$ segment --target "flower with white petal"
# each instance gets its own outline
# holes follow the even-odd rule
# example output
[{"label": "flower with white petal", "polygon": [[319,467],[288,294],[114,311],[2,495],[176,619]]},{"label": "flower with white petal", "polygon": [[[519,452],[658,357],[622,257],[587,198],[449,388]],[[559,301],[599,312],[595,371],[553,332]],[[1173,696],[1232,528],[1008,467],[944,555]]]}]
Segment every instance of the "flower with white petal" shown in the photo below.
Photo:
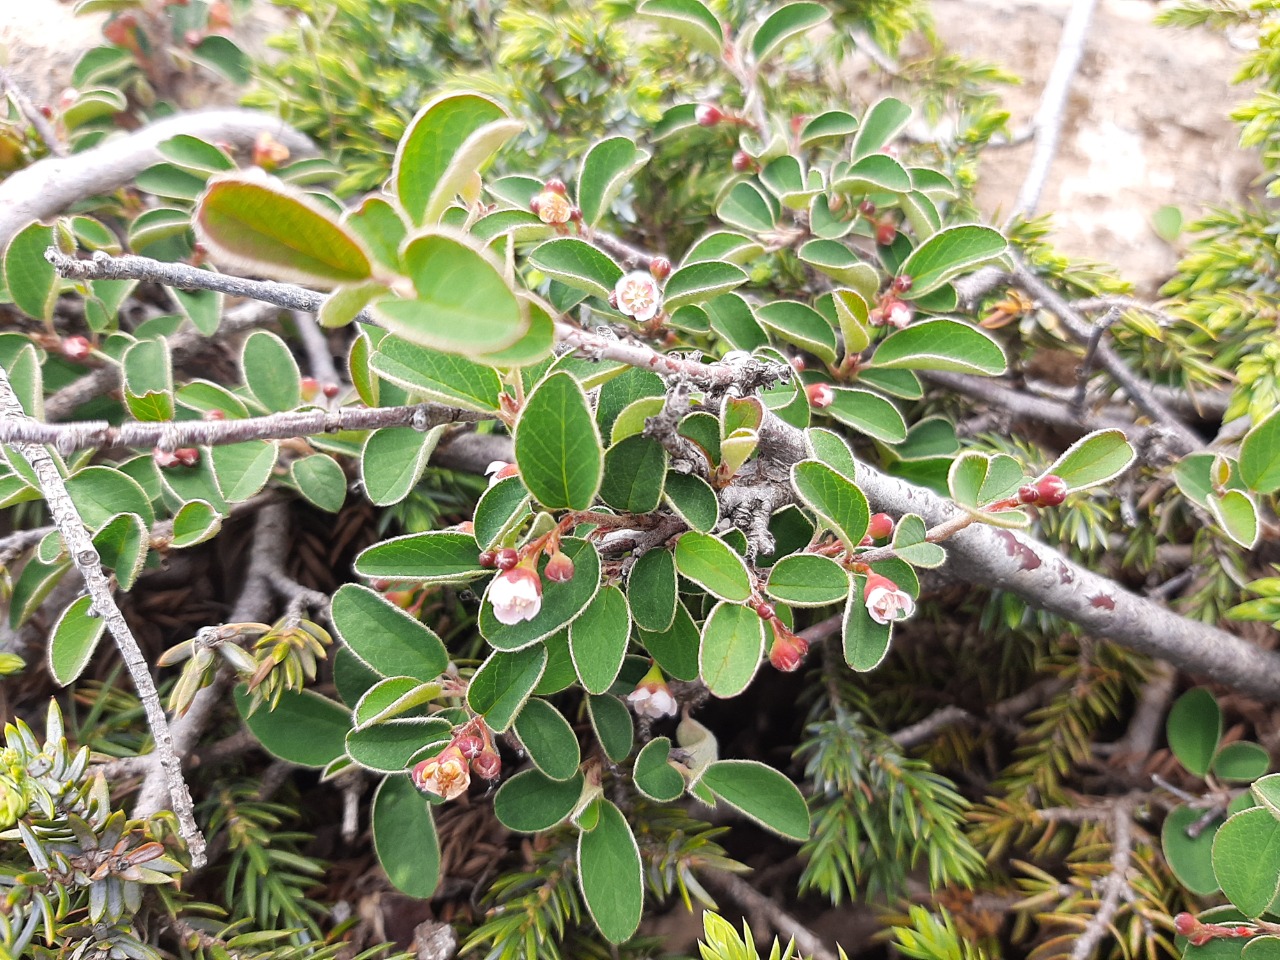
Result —
[{"label": "flower with white petal", "polygon": [[897,329],[902,329],[909,325],[913,318],[913,309],[902,301],[893,301],[885,313],[885,323]]},{"label": "flower with white petal", "polygon": [[909,618],[914,613],[914,600],[894,582],[878,574],[872,574],[868,576],[864,592],[864,601],[871,618],[877,623],[888,624]]},{"label": "flower with white petal", "polygon": [[495,460],[490,463],[484,472],[489,478],[489,486],[492,487],[502,480],[517,474],[518,470],[515,464],[499,460]]},{"label": "flower with white petal", "polygon": [[536,571],[530,565],[521,564],[499,574],[491,584],[488,595],[498,621],[505,625],[511,625],[534,618],[540,610],[542,602],[542,583]]},{"label": "flower with white petal", "polygon": [[626,697],[636,715],[653,719],[659,719],[675,715],[677,711],[677,704],[665,682],[661,683],[652,682],[642,683]]},{"label": "flower with white petal", "polygon": [[658,313],[662,304],[662,295],[657,282],[648,271],[634,271],[619,278],[614,291],[618,311],[640,323],[648,322]]},{"label": "flower with white petal", "polygon": [[447,800],[453,799],[466,791],[470,782],[470,772],[468,762],[460,748],[455,745],[451,745],[439,754],[417,764],[414,768],[411,775],[412,780],[419,789]]}]

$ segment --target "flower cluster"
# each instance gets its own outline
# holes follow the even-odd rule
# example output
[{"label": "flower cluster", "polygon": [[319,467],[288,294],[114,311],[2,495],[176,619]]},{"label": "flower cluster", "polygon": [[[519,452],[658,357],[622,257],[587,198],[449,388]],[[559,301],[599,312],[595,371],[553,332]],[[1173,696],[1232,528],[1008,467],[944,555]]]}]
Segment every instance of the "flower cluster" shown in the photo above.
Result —
[{"label": "flower cluster", "polygon": [[465,725],[441,752],[416,764],[411,773],[411,779],[419,790],[449,800],[464,794],[470,785],[472,773],[484,780],[496,780],[501,774],[501,758],[494,744],[488,727],[478,718]]}]

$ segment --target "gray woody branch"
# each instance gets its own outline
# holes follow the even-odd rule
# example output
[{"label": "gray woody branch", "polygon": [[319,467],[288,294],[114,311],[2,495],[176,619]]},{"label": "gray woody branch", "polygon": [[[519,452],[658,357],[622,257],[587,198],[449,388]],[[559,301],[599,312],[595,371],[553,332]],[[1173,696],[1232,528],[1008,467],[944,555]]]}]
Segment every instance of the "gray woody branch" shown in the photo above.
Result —
[{"label": "gray woody branch", "polygon": [[[180,289],[203,289],[261,301],[290,309],[317,312],[325,299],[322,294],[291,284],[269,281],[246,280],[181,264],[166,263],[133,255],[113,257],[100,251],[94,253],[92,260],[81,260],[66,255],[51,246],[44,255],[62,277],[79,280],[104,279],[127,279],[159,283]],[[593,357],[645,368],[661,374],[682,376],[701,386],[713,388],[738,385],[745,391],[791,377],[791,369],[785,364],[755,360],[737,364],[711,363],[658,353],[646,346],[583,330],[558,320],[554,326],[558,343]],[[363,310],[355,319],[377,325],[377,318]]]},{"label": "gray woody branch", "polygon": [[146,126],[132,133],[111,139],[97,147],[69,157],[49,157],[15,173],[0,183],[0,250],[4,249],[15,234],[34,220],[44,220],[58,214],[85,197],[111,192],[132,181],[138,173],[164,159],[157,148],[160,143],[179,135],[190,135],[203,140],[229,144],[233,149],[250,148],[259,134],[266,131],[296,154],[314,150],[309,140],[272,115],[249,110],[228,109],[185,113]]},{"label": "gray woody branch", "polygon": [[[195,821],[192,798],[182,777],[181,763],[174,747],[172,735],[146,660],[114,598],[111,585],[103,570],[97,552],[50,453],[40,444],[17,442],[10,445],[31,465],[69,555],[82,575],[92,600],[91,612],[105,620],[138,692],[153,736],[163,783],[179,823],[180,832],[187,845],[193,867],[203,867],[206,858],[205,841]],[[27,417],[4,371],[0,369],[0,408],[5,422],[24,421]]]}]

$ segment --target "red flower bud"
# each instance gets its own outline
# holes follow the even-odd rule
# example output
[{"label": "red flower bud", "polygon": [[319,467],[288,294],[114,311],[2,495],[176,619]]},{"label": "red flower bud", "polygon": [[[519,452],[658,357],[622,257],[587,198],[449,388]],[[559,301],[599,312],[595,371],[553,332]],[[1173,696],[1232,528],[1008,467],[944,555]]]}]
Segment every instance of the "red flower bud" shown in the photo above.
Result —
[{"label": "red flower bud", "polygon": [[514,568],[519,563],[519,555],[515,549],[511,548],[504,548],[497,553],[495,565],[498,569],[505,572]]},{"label": "red flower bud", "polygon": [[1039,499],[1039,493],[1035,486],[1028,484],[1020,487],[1017,494],[1019,501],[1024,504],[1033,504]]},{"label": "red flower bud", "polygon": [[708,127],[716,126],[724,120],[724,113],[716,106],[712,104],[699,104],[695,111],[695,119],[699,126]]},{"label": "red flower bud", "polygon": [[893,519],[888,515],[884,513],[876,513],[869,518],[867,534],[874,539],[883,539],[892,535],[895,525]]},{"label": "red flower bud", "polygon": [[492,550],[488,550],[483,552],[479,555],[478,562],[481,567],[488,569],[496,567],[497,559],[497,552]]},{"label": "red flower bud", "polygon": [[790,358],[789,362],[792,369],[798,373],[804,372],[807,366],[806,362],[803,357],[804,356],[796,355]]},{"label": "red flower bud", "polygon": [[541,203],[538,195],[534,195],[529,202],[530,211],[536,214],[540,212]]},{"label": "red flower bud", "polygon": [[340,394],[340,387],[336,384],[329,383],[323,386],[322,391],[324,396],[329,399],[334,399]]},{"label": "red flower bud", "polygon": [[887,217],[876,223],[875,236],[876,242],[881,245],[889,245],[893,243],[897,236],[898,231],[897,225],[892,218]]},{"label": "red flower bud", "polygon": [[1055,475],[1047,475],[1034,484],[1038,494],[1037,505],[1050,507],[1059,505],[1064,502],[1068,491],[1067,484],[1059,477]]},{"label": "red flower bud", "polygon": [[835,397],[834,391],[830,384],[820,382],[811,384],[806,387],[806,392],[811,408],[822,409],[831,405]]},{"label": "red flower bud", "polygon": [[651,259],[649,266],[650,273],[657,281],[662,281],[669,277],[673,270],[673,266],[670,260],[665,257],[659,256]]},{"label": "red flower bud", "polygon": [[1201,925],[1199,921],[1191,914],[1186,912],[1181,912],[1174,917],[1174,927],[1177,934],[1186,937],[1191,936]]},{"label": "red flower bud", "polygon": [[226,413],[219,409],[212,409],[204,411],[201,418],[208,421],[224,421],[226,418]]},{"label": "red flower bud", "polygon": [[452,745],[458,748],[461,752],[468,760],[473,759],[480,755],[484,748],[484,741],[479,737],[472,734],[467,735],[455,738]]},{"label": "red flower bud", "polygon": [[573,562],[567,555],[557,549],[549,559],[544,571],[546,578],[554,582],[568,582],[573,578],[575,570]]},{"label": "red flower bud", "polygon": [[746,173],[752,171],[756,165],[754,159],[745,151],[739,150],[734,153],[731,161],[732,169],[738,173]]},{"label": "red flower bud", "polygon": [[618,298],[616,290],[611,290],[608,295],[607,300],[610,306],[614,309],[618,309]]},{"label": "red flower bud", "polygon": [[177,466],[180,462],[175,452],[166,450],[156,447],[153,451],[153,460],[158,467],[165,469]]},{"label": "red flower bud", "polygon": [[300,383],[300,387],[301,397],[304,402],[309,402],[319,395],[321,390],[321,385],[314,377],[306,376],[301,378]]},{"label": "red flower bud", "polygon": [[768,621],[773,620],[776,616],[776,610],[772,605],[766,602],[761,602],[754,608],[761,619]]},{"label": "red flower bud", "polygon": [[799,667],[808,650],[808,642],[790,631],[776,618],[771,621],[775,637],[769,652],[769,659],[772,666],[783,672],[792,672]]},{"label": "red flower bud", "polygon": [[75,361],[81,361],[88,357],[93,349],[89,340],[82,336],[71,336],[63,339],[60,345],[62,354],[68,359]]},{"label": "red flower bud", "polygon": [[491,781],[499,778],[501,774],[502,763],[500,755],[494,750],[486,749],[477,755],[471,762],[471,768],[473,773],[480,778]]},{"label": "red flower bud", "polygon": [[180,464],[184,466],[191,467],[199,463],[200,459],[200,453],[198,449],[194,448],[181,448],[173,452]]},{"label": "red flower bud", "polygon": [[560,178],[553,178],[545,182],[544,189],[551,192],[556,193],[563,197],[567,196],[567,189],[565,184]]},{"label": "red flower bud", "polygon": [[913,285],[913,278],[907,275],[897,275],[892,282],[892,288],[895,293],[905,293],[910,291]]},{"label": "red flower bud", "polygon": [[863,200],[859,206],[859,212],[864,216],[868,218],[873,217],[877,211],[876,205],[869,200]]}]

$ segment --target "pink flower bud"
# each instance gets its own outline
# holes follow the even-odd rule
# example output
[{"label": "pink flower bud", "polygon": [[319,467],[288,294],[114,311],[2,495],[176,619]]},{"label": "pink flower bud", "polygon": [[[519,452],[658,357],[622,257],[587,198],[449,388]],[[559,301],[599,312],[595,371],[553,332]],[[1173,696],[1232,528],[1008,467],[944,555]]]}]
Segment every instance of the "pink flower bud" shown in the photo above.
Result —
[{"label": "pink flower bud", "polygon": [[772,622],[775,639],[769,650],[769,659],[772,666],[783,672],[792,672],[798,668],[808,651],[808,642],[787,629],[776,617]]},{"label": "pink flower bud", "polygon": [[902,329],[909,325],[913,318],[913,310],[905,303],[895,298],[885,304],[882,310],[883,319],[886,324],[897,329]]},{"label": "pink flower bud", "polygon": [[896,222],[890,217],[886,217],[877,222],[875,236],[877,243],[881,245],[889,245],[893,243],[897,236],[898,231]]},{"label": "pink flower bud", "polygon": [[1034,485],[1027,484],[1020,487],[1017,495],[1020,502],[1024,504],[1034,504],[1039,498],[1039,492]]},{"label": "pink flower bud", "polygon": [[562,197],[567,197],[567,188],[564,182],[558,178],[552,178],[544,183],[544,189],[552,193],[557,194]]},{"label": "pink flower bud", "polygon": [[868,575],[864,591],[864,602],[871,617],[876,623],[887,624],[908,618],[914,613],[914,600],[894,582],[881,575],[873,573]]},{"label": "pink flower bud", "polygon": [[471,770],[482,779],[491,781],[499,778],[501,774],[502,763],[501,758],[497,751],[490,748],[483,751],[474,758],[471,763]]},{"label": "pink flower bud", "polygon": [[495,566],[501,571],[508,571],[514,568],[519,562],[519,553],[514,549],[508,547],[498,551],[495,562]]},{"label": "pink flower bud", "polygon": [[834,391],[830,384],[819,382],[808,385],[806,391],[810,406],[816,409],[822,409],[831,405],[835,396]]},{"label": "pink flower bud", "polygon": [[673,266],[669,258],[658,256],[652,258],[649,265],[649,270],[651,275],[655,280],[662,281],[668,278],[673,270]]},{"label": "pink flower bud", "polygon": [[482,551],[478,558],[478,563],[482,568],[491,569],[496,567],[497,563],[497,552],[492,550]]},{"label": "pink flower bud", "polygon": [[1034,484],[1038,494],[1037,505],[1050,507],[1059,505],[1064,502],[1068,492],[1068,486],[1061,478],[1055,475],[1047,475]]},{"label": "pink flower bud", "polygon": [[731,162],[732,168],[735,172],[742,173],[746,173],[752,171],[756,165],[754,160],[746,151],[740,150],[733,154]]},{"label": "pink flower bud", "polygon": [[695,119],[699,126],[708,127],[716,126],[724,120],[724,113],[716,106],[712,104],[699,104],[695,110]]},{"label": "pink flower bud", "polygon": [[[506,626],[535,618],[542,607],[542,584],[538,574],[529,566],[521,564],[507,570],[495,577],[489,588],[488,597],[498,621]],[[498,563],[501,567],[501,556]]]},{"label": "pink flower bud", "polygon": [[169,451],[156,447],[152,452],[153,460],[157,466],[163,469],[171,468],[180,465],[181,462],[174,451]]},{"label": "pink flower bud", "polygon": [[200,457],[200,453],[198,449],[194,448],[181,448],[173,452],[180,464],[188,467],[192,467],[199,463]]},{"label": "pink flower bud", "polygon": [[548,580],[559,583],[567,582],[573,579],[575,570],[573,562],[567,555],[557,549],[549,559],[544,570],[544,574]]},{"label": "pink flower bud", "polygon": [[472,734],[458,737],[453,741],[453,746],[457,747],[465,758],[469,759],[473,759],[483,751],[485,745],[483,740],[479,737]]},{"label": "pink flower bud", "polygon": [[63,339],[60,346],[63,356],[70,360],[81,361],[87,358],[92,351],[92,346],[89,340],[82,336],[71,336]]},{"label": "pink flower bud", "polygon": [[314,377],[306,376],[301,378],[300,383],[300,389],[301,397],[304,402],[310,402],[320,395],[321,389],[321,385]]},{"label": "pink flower bud", "polygon": [[322,392],[325,397],[329,399],[334,399],[340,394],[340,387],[336,384],[328,383],[323,386]]},{"label": "pink flower bud", "polygon": [[1190,936],[1201,925],[1197,918],[1191,914],[1186,912],[1181,912],[1174,917],[1174,926],[1177,934],[1183,936]]},{"label": "pink flower bud", "polygon": [[867,534],[874,539],[883,539],[892,535],[895,525],[893,519],[888,515],[884,513],[876,513],[869,518]]},{"label": "pink flower bud", "polygon": [[891,287],[894,292],[899,294],[909,292],[913,285],[913,278],[904,274],[894,277]]}]

